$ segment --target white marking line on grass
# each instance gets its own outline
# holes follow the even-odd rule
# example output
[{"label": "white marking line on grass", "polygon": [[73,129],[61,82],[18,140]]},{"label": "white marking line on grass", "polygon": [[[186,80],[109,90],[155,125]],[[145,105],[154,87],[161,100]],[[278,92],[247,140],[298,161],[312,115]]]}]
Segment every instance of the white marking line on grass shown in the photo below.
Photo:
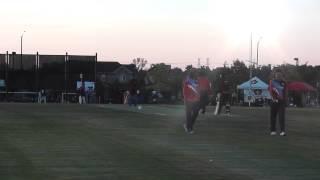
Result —
[{"label": "white marking line on grass", "polygon": [[[132,112],[134,112],[146,114],[151,114],[161,116],[168,116],[167,114],[161,113],[149,113],[145,112],[142,110],[138,110],[127,108],[125,110]],[[118,109],[120,108],[110,107],[112,106],[108,107],[103,105],[97,105],[97,107],[104,108]],[[153,106],[148,106],[151,107]],[[124,109],[120,109],[123,110],[124,110]]]},{"label": "white marking line on grass", "polygon": [[163,116],[167,116],[167,114],[161,113],[153,113],[156,115]]},{"label": "white marking line on grass", "polygon": [[235,114],[225,114],[223,113],[218,115],[214,115],[214,113],[206,113],[206,114],[215,116],[226,117],[241,117],[241,115]]},{"label": "white marking line on grass", "polygon": [[154,106],[150,106],[144,105],[144,107],[150,108],[154,108]]}]

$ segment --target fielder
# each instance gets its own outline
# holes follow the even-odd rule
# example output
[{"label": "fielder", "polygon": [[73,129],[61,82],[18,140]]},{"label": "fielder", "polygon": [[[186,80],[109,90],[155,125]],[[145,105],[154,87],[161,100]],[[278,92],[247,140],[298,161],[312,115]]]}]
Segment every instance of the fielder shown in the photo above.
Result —
[{"label": "fielder", "polygon": [[277,115],[278,117],[279,115],[280,135],[281,136],[286,136],[285,127],[285,110],[286,104],[287,90],[287,86],[285,81],[284,80],[282,72],[279,70],[275,70],[273,73],[273,78],[274,79],[270,80],[269,89],[270,95],[271,93],[272,101],[270,111],[271,116],[270,117],[270,126],[271,124],[270,131],[270,135],[277,135],[276,126]]},{"label": "fielder", "polygon": [[184,128],[187,133],[192,134],[194,133],[193,128],[194,125],[199,112],[200,95],[199,90],[199,85],[197,80],[196,75],[194,71],[191,71],[186,79],[184,80],[183,85],[183,92],[184,100],[186,111],[186,123],[184,124]]}]

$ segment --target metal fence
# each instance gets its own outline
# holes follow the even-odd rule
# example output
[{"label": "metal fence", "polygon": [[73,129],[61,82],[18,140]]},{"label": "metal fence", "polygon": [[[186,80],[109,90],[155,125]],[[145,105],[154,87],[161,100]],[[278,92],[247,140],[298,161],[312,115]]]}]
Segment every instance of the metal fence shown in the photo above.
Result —
[{"label": "metal fence", "polygon": [[68,52],[64,55],[43,55],[38,53],[34,54],[26,54],[22,55],[14,53],[9,54],[8,52],[5,54],[0,54],[0,80],[5,83],[0,88],[0,92],[37,92],[42,89],[44,89],[51,93],[52,99],[60,98],[62,92],[65,93],[74,93],[77,91],[75,82],[80,81],[80,75],[81,73],[84,81],[96,81],[96,72],[97,54],[94,56],[90,56],[68,55]]}]

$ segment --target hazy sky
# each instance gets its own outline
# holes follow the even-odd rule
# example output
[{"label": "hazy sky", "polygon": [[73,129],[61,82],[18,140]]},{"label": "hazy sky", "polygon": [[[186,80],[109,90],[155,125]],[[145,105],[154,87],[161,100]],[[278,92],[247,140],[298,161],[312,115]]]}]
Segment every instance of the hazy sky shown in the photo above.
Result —
[{"label": "hazy sky", "polygon": [[67,51],[71,54],[77,54],[94,55],[96,51],[100,60],[114,60],[129,64],[134,57],[144,57],[151,63],[165,62],[178,66],[191,63],[196,64],[199,57],[205,65],[205,59],[209,56],[211,66],[221,66],[225,60],[230,64],[234,59],[249,60],[250,34],[253,33],[253,58],[256,59],[256,45],[260,37],[260,64],[294,63],[292,59],[296,56],[300,58],[302,63],[309,61],[309,64],[320,64],[320,54],[318,49],[320,45],[320,0],[314,0],[53,0],[2,0],[1,5],[0,16],[1,20],[0,47],[0,53],[15,51],[20,52],[20,37],[25,29],[23,44],[25,53],[34,53],[38,51],[43,54],[63,54]]}]

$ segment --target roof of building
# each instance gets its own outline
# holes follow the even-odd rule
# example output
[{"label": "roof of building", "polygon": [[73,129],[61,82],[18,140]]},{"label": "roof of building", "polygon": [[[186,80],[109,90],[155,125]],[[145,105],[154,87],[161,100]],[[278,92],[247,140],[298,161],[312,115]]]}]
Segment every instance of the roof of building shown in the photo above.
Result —
[{"label": "roof of building", "polygon": [[124,67],[133,72],[136,72],[137,71],[135,65],[131,64],[120,64],[119,62],[111,61],[100,61],[98,62],[97,63],[97,70],[98,74],[100,72],[105,73],[109,73],[113,72],[119,68],[122,67]]},{"label": "roof of building", "polygon": [[97,65],[97,70],[98,74],[100,72],[107,73],[115,71],[115,70],[121,66],[122,65],[118,62],[114,62],[110,61],[106,62],[107,61],[101,61],[99,62],[98,60]]}]

